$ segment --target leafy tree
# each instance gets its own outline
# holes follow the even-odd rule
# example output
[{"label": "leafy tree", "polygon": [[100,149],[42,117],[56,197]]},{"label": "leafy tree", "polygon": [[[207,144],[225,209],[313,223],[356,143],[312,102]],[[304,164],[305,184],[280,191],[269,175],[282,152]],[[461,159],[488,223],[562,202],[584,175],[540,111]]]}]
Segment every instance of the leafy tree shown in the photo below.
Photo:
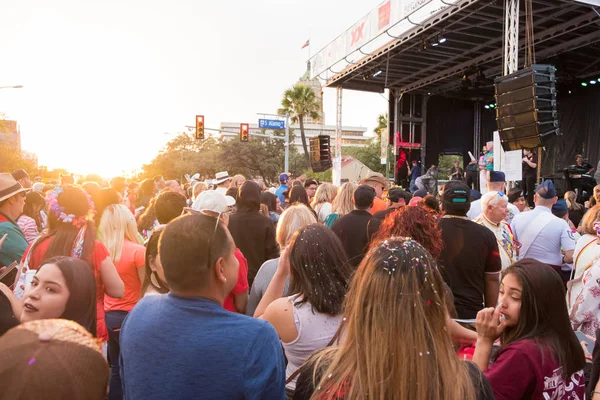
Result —
[{"label": "leafy tree", "polygon": [[144,175],[147,179],[157,175],[161,175],[168,179],[181,179],[186,174],[200,173],[204,177],[213,177],[219,170],[220,148],[218,142],[211,138],[207,139],[203,141],[199,141],[190,135],[183,133],[168,142],[155,158],[150,163],[143,166]]},{"label": "leafy tree", "polygon": [[375,172],[385,173],[385,165],[381,163],[381,135],[383,130],[387,128],[388,124],[388,116],[387,113],[378,115],[378,124],[374,131],[375,136],[367,140],[365,147],[342,147],[342,154],[349,155],[357,159],[367,166],[370,169]]},{"label": "leafy tree", "polygon": [[[281,131],[273,131],[273,135],[282,139],[275,139],[250,136],[249,142],[245,143],[240,143],[235,140],[220,143],[221,151],[220,163],[230,174],[240,173],[247,177],[261,177],[267,186],[275,182],[276,184],[278,175],[283,171],[285,152],[285,148],[283,138],[285,134]],[[291,145],[289,150],[290,154],[290,162],[297,153],[295,146]],[[293,133],[290,131],[290,142],[293,142]],[[261,133],[266,134],[265,129]]]},{"label": "leafy tree", "polygon": [[375,172],[385,173],[385,165],[381,165],[380,150],[380,141],[376,138],[370,138],[367,142],[365,147],[342,147],[342,154],[347,154],[357,159],[367,166],[370,169]]},{"label": "leafy tree", "polygon": [[29,172],[33,172],[36,168],[34,161],[24,156],[22,152],[14,147],[0,141],[0,171],[8,172],[12,171],[16,169],[23,169]]},{"label": "leafy tree", "polygon": [[326,171],[322,172],[315,172],[310,169],[305,170],[304,175],[306,175],[308,179],[309,178],[315,179],[319,182],[332,182],[333,179],[332,174],[332,168],[331,168]]},{"label": "leafy tree", "polygon": [[299,123],[301,138],[306,162],[309,163],[309,152],[306,140],[304,128],[304,117],[308,116],[317,121],[320,117],[319,113],[321,106],[313,90],[308,86],[300,84],[296,84],[292,88],[285,91],[281,103],[282,108],[278,110],[278,114],[290,114],[292,123]]}]

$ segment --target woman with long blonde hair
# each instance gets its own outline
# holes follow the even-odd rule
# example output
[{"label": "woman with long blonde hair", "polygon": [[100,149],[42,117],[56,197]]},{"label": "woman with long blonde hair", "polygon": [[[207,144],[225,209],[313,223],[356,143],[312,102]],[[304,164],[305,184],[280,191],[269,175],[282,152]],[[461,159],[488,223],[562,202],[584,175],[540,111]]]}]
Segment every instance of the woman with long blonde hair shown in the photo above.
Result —
[{"label": "woman with long blonde hair", "polygon": [[332,203],[332,213],[326,218],[324,222],[327,227],[331,227],[335,221],[340,217],[349,213],[354,210],[353,195],[357,185],[349,182],[345,182],[339,189]]},{"label": "woman with long blonde hair", "polygon": [[316,213],[318,217],[318,222],[323,223],[332,212],[332,205],[337,193],[337,189],[332,183],[324,182],[317,188],[315,196],[311,204],[311,206]]},{"label": "woman with long blonde hair", "polygon": [[232,188],[239,189],[239,188],[246,180],[246,179],[243,175],[239,174],[237,174],[231,178],[230,185],[229,187]]},{"label": "woman with long blonde hair", "polygon": [[109,399],[115,399],[122,398],[121,382],[119,372],[119,332],[124,319],[140,298],[140,292],[145,273],[145,249],[142,239],[138,233],[135,218],[131,212],[125,205],[117,204],[107,207],[103,212],[100,222],[98,233],[98,238],[106,247],[116,267],[117,271],[125,286],[125,292],[122,298],[118,299],[105,295],[104,300],[105,317],[108,333],[108,349],[111,366],[111,375],[109,391]]},{"label": "woman with long blonde hair", "polygon": [[[317,222],[311,209],[302,204],[288,206],[282,214],[278,222],[276,230],[276,240],[281,253],[288,245],[294,233],[303,227]],[[264,262],[258,271],[250,291],[248,303],[246,309],[246,314],[252,316],[266,291],[279,266],[280,258],[278,257]],[[287,279],[281,296],[286,296],[289,284],[289,279]]]},{"label": "woman with long blonde hair", "polygon": [[375,243],[356,271],[347,294],[344,308],[345,324],[342,329],[338,346],[328,348],[315,356],[298,380],[294,398],[326,399],[413,400],[460,400],[480,398],[492,398],[490,388],[482,374],[474,364],[459,361],[446,328],[447,313],[444,294],[446,290],[441,275],[433,258],[420,244],[410,239],[395,237]]}]

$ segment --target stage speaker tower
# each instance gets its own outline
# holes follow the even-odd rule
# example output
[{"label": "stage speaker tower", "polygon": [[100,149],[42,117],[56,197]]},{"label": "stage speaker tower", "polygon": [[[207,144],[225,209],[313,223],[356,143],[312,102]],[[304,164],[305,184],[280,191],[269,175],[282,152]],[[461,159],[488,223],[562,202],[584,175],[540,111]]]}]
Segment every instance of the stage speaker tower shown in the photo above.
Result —
[{"label": "stage speaker tower", "polygon": [[542,147],[547,140],[553,136],[560,134],[557,111],[555,67],[548,65],[532,65],[532,66],[509,75],[495,79],[496,120],[502,146],[505,151]]}]

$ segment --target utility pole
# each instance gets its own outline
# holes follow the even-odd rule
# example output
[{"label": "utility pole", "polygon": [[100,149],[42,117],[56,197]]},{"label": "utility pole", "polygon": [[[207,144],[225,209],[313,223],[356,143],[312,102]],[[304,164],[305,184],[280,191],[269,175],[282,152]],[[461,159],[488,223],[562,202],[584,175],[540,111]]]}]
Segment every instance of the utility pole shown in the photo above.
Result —
[{"label": "utility pole", "polygon": [[333,163],[332,178],[334,186],[341,187],[341,160],[342,156],[341,151],[342,123],[342,87],[336,87],[336,126],[335,149],[335,157]]}]

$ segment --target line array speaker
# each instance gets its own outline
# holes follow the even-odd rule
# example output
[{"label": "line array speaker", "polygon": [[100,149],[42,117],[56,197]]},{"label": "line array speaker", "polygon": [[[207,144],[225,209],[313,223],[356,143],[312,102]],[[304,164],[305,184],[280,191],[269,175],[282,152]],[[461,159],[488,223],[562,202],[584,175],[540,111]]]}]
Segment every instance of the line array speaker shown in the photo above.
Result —
[{"label": "line array speaker", "polygon": [[557,111],[555,67],[548,65],[532,65],[532,66],[509,75],[497,78],[495,82],[496,112],[496,120],[502,146],[505,151],[541,147],[552,136],[560,134]]},{"label": "line array speaker", "polygon": [[324,172],[332,167],[332,162],[330,148],[330,137],[325,135],[321,135],[309,139],[310,147],[310,159],[311,169],[315,172]]}]

